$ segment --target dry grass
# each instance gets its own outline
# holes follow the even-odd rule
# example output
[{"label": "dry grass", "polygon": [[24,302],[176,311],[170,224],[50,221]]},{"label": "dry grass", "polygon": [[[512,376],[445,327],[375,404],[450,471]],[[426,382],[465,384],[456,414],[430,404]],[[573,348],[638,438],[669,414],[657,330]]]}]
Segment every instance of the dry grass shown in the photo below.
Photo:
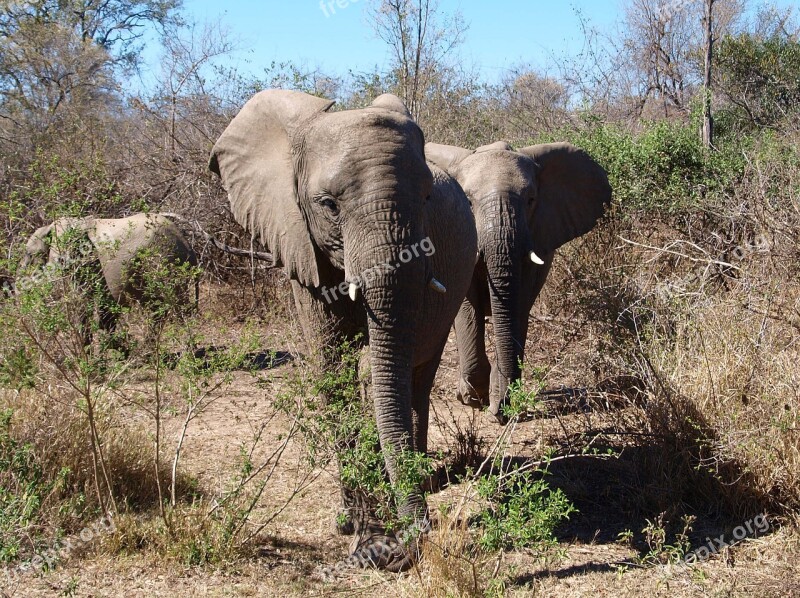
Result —
[{"label": "dry grass", "polygon": [[[22,443],[30,444],[47,477],[54,477],[63,467],[69,470],[64,494],[70,496],[82,494],[88,502],[85,506],[96,508],[92,503],[93,476],[91,446],[85,412],[79,408],[74,397],[60,399],[51,395],[46,402],[40,393],[29,390],[17,392],[4,391],[0,396],[0,409],[9,408],[14,410],[12,433]],[[109,403],[100,409],[98,421],[108,466],[115,484],[115,493],[124,503],[136,508],[150,508],[156,501],[151,443],[144,429],[122,414],[115,411]],[[165,467],[161,474],[166,480],[168,472]]]}]

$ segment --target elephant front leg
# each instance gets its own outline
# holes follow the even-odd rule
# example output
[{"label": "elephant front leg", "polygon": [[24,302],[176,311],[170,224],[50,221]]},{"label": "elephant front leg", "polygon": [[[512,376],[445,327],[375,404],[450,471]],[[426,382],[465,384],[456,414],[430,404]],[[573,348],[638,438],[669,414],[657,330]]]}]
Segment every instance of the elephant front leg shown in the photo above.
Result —
[{"label": "elephant front leg", "polygon": [[478,409],[489,405],[490,375],[491,367],[486,353],[484,312],[479,303],[477,295],[471,288],[469,293],[462,303],[454,323],[458,350],[460,375],[458,380],[457,397],[464,404]]},{"label": "elephant front leg", "polygon": [[[350,318],[346,309],[350,306],[343,300],[331,303],[325,299],[321,289],[306,287],[293,280],[291,282],[295,305],[306,342],[309,348],[312,368],[316,375],[326,372],[333,372],[342,366],[342,356],[341,352],[344,342],[355,337],[357,333],[357,324]],[[334,520],[335,531],[342,535],[350,535],[356,532],[358,520],[369,516],[363,498],[358,491],[343,484],[340,477],[340,486],[341,506]],[[358,380],[368,381],[368,355],[364,354],[359,362]],[[349,438],[341,441],[341,445],[335,448],[338,454],[353,444],[354,440]],[[368,385],[362,384],[361,389],[362,399],[366,400],[368,392]],[[331,397],[323,393],[319,396],[323,403],[329,404]],[[327,287],[336,287],[335,281],[328,281]],[[341,475],[341,462],[338,462],[339,471]]]}]

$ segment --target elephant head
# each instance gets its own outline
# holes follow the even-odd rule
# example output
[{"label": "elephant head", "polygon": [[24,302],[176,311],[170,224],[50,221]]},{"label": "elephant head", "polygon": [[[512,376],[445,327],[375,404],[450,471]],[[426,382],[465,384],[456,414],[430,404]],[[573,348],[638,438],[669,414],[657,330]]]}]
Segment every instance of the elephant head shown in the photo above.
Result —
[{"label": "elephant head", "polygon": [[611,189],[605,171],[585,152],[567,143],[557,143],[531,146],[515,151],[504,141],[472,150],[430,143],[426,145],[426,158],[454,177],[462,186],[471,203],[478,231],[479,261],[478,268],[484,268],[488,287],[488,308],[494,323],[496,363],[492,371],[489,410],[503,422],[502,407],[507,401],[508,384],[520,377],[520,364],[524,353],[528,313],[548,271],[553,253],[560,246],[592,229],[611,200]]},{"label": "elephant head", "polygon": [[34,232],[26,243],[25,250],[19,265],[21,270],[33,267],[40,267],[44,266],[48,259],[51,246],[51,236],[53,229],[53,223],[39,228]]},{"label": "elephant head", "polygon": [[[425,162],[423,134],[399,99],[388,94],[377,98],[368,108],[331,112],[332,101],[293,91],[266,90],[250,98],[213,147],[209,168],[221,177],[235,217],[252,235],[258,235],[293,282],[296,299],[299,285],[308,290],[316,302],[314,307],[297,300],[302,311],[331,313],[318,292],[344,281],[352,283],[349,295],[366,314],[374,406],[381,445],[388,456],[412,448],[411,387],[415,320],[425,287],[432,281],[428,262],[424,257],[403,263],[400,252],[425,238],[424,204],[432,189],[432,175]],[[400,516],[424,517],[425,507],[421,494],[414,494],[400,508]],[[397,480],[397,469],[392,456],[387,457],[387,470],[393,483]],[[360,274],[368,271],[373,275],[361,278]]]},{"label": "elephant head", "polygon": [[19,266],[21,270],[33,267],[41,268],[50,263],[63,263],[85,258],[93,241],[93,230],[96,219],[92,217],[77,218],[73,217],[63,217],[37,229],[28,240]]}]

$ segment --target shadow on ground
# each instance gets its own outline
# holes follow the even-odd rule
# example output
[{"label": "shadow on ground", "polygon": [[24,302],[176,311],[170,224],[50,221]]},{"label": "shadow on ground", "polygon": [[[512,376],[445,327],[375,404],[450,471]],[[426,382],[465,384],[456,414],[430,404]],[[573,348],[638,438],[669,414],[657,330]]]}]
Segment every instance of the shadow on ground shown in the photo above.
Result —
[{"label": "shadow on ground", "polygon": [[[670,546],[676,545],[685,531],[690,552],[708,548],[711,537],[735,543],[734,531],[770,509],[770,497],[758,494],[751,474],[732,461],[715,463],[716,467],[709,466],[709,446],[714,446],[715,436],[700,414],[685,408],[674,414],[674,421],[690,421],[693,426],[655,429],[620,436],[614,426],[588,430],[565,439],[546,468],[546,478],[551,488],[562,490],[578,511],[556,529],[556,539],[563,544],[623,545],[636,551],[649,562],[664,560]],[[632,406],[649,409],[641,380],[627,378],[613,380],[604,388],[563,388],[541,392],[542,403],[526,419],[549,418],[600,411],[615,412]],[[561,578],[593,572],[610,572],[622,565],[639,565],[610,556],[609,561],[569,565],[562,569],[548,569],[516,579],[514,584],[523,585],[537,578],[552,576]],[[536,458],[516,457],[504,460],[504,469],[536,465]],[[438,473],[440,489],[464,472],[451,467],[448,471],[441,469]],[[663,540],[646,533],[647,528],[665,531]],[[748,532],[747,539],[774,531],[776,524],[767,531]],[[591,446],[591,453],[581,454],[582,446]]]},{"label": "shadow on ground", "polygon": [[[264,371],[276,368],[294,360],[295,356],[291,352],[276,350],[266,351],[251,352],[244,356],[243,363],[240,369],[247,370]],[[198,348],[193,353],[194,359],[203,360],[209,367],[215,358],[220,355],[225,353],[228,347],[222,346],[211,346]],[[166,357],[165,362],[168,367],[175,367],[184,354],[182,353],[173,353]]]}]

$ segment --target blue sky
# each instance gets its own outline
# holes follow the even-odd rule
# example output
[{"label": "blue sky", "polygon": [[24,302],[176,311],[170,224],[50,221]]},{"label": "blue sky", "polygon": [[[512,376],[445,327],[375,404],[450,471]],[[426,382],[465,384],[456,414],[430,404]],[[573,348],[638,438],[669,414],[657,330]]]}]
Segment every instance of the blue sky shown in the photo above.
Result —
[{"label": "blue sky", "polygon": [[[184,7],[188,15],[199,23],[220,22],[242,49],[230,61],[257,75],[272,62],[290,61],[306,69],[319,69],[322,73],[344,75],[350,70],[362,72],[385,68],[389,58],[387,46],[374,35],[366,19],[366,5],[375,0],[230,0],[226,3],[218,0],[185,0]],[[575,56],[584,45],[578,12],[601,30],[610,31],[620,16],[625,0],[440,0],[440,9],[446,13],[460,10],[468,27],[464,44],[459,51],[465,66],[475,68],[486,81],[497,81],[510,68],[524,64],[544,69],[550,56]],[[796,6],[796,0],[776,0],[779,6]],[[664,0],[665,4],[681,0]]]},{"label": "blue sky", "polygon": [[[364,71],[385,67],[388,62],[387,46],[375,36],[367,22],[365,7],[370,0],[337,0],[346,8],[340,8],[335,0],[324,0],[325,11],[318,0],[232,0],[226,3],[215,0],[185,0],[185,11],[198,22],[220,22],[243,49],[235,56],[235,62],[257,74],[273,61],[290,61],[308,68],[318,68],[325,73],[344,74],[349,70]],[[487,79],[496,80],[509,68],[519,64],[545,65],[549,54],[575,54],[581,49],[583,40],[576,11],[580,11],[597,26],[611,26],[619,11],[618,1],[582,0],[481,0],[440,0],[441,10],[446,13],[460,10],[469,28],[459,54],[467,66],[475,67]]]}]

